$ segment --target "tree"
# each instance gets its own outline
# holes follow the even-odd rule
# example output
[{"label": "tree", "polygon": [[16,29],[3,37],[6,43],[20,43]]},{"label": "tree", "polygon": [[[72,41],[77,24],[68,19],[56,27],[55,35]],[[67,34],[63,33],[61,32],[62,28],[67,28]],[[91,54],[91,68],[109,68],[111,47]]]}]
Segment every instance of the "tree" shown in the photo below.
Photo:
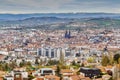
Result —
[{"label": "tree", "polygon": [[84,67],[85,66],[84,63],[81,63],[81,67]]},{"label": "tree", "polygon": [[48,65],[58,65],[59,63],[59,61],[53,60],[49,60],[47,64]]},{"label": "tree", "polygon": [[118,59],[120,58],[120,54],[115,54],[114,57],[114,61],[118,63],[119,62]]},{"label": "tree", "polygon": [[12,61],[11,65],[10,66],[13,70],[17,65],[15,61]]},{"label": "tree", "polygon": [[30,75],[28,75],[28,80],[30,80],[34,79],[34,76]]},{"label": "tree", "polygon": [[2,67],[4,71],[8,71],[9,69],[8,63],[4,63],[2,66]]},{"label": "tree", "polygon": [[118,60],[118,61],[120,65],[120,57]]},{"label": "tree", "polygon": [[76,65],[75,61],[72,61],[72,64],[73,66]]},{"label": "tree", "polygon": [[60,76],[60,70],[61,70],[60,66],[57,66],[56,74],[59,76]]},{"label": "tree", "polygon": [[26,65],[22,62],[20,62],[19,66],[22,67]]},{"label": "tree", "polygon": [[113,57],[113,56],[110,52],[109,56],[109,60],[110,60],[109,64],[112,65],[113,65],[114,62]]},{"label": "tree", "polygon": [[96,60],[92,57],[90,57],[86,60],[90,63],[96,62],[94,61]]},{"label": "tree", "polygon": [[108,57],[109,56],[104,55],[103,54],[101,63],[103,66],[107,66],[108,65],[110,61]]},{"label": "tree", "polygon": [[30,67],[32,66],[30,61],[25,64]]},{"label": "tree", "polygon": [[80,64],[75,62],[76,61],[72,61],[72,64],[73,68],[79,68],[80,66]]},{"label": "tree", "polygon": [[38,65],[39,65],[38,57],[37,59],[36,57],[35,64]]},{"label": "tree", "polygon": [[56,73],[58,77],[59,75],[60,79],[61,80],[62,80],[62,75],[60,74],[61,68],[61,66],[59,65],[57,65]]}]

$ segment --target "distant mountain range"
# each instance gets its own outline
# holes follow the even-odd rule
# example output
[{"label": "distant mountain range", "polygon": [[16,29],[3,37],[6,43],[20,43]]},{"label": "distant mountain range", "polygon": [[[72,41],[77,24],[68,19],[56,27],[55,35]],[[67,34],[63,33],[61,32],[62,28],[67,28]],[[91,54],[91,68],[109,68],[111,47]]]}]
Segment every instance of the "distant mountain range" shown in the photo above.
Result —
[{"label": "distant mountain range", "polygon": [[8,20],[4,21],[6,20],[1,20],[0,23],[0,25],[21,25],[25,26],[34,25],[41,25],[50,24],[61,23],[65,23],[69,22],[78,21],[78,19],[69,18],[71,19],[67,18],[63,18],[53,17],[30,17],[32,18],[28,18],[21,20]]},{"label": "distant mountain range", "polygon": [[22,20],[27,18],[36,17],[51,17],[66,18],[99,18],[103,17],[101,18],[105,17],[118,18],[120,18],[120,14],[108,13],[36,13],[34,14],[0,14],[0,21],[11,20]]},{"label": "distant mountain range", "polygon": [[0,14],[0,28],[8,27],[11,28],[15,27],[24,28],[31,28],[48,29],[76,29],[89,27],[89,28],[93,27],[91,28],[109,28],[111,27],[120,28],[120,14],[104,13],[48,13],[44,14],[40,13],[42,14]]}]

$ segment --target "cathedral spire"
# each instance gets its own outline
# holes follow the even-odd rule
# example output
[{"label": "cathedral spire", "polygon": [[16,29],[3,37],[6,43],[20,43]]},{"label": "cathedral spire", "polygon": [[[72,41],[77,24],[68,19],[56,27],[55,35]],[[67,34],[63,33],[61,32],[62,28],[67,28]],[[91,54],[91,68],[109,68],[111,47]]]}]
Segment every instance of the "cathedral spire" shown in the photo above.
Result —
[{"label": "cathedral spire", "polygon": [[65,38],[71,38],[71,34],[70,30],[68,31],[66,30],[65,34]]}]

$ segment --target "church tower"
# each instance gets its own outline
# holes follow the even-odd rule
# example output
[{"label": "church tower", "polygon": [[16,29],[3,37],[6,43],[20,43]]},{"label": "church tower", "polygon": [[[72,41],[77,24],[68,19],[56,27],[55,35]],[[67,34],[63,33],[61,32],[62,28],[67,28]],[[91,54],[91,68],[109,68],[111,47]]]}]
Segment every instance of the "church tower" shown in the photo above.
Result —
[{"label": "church tower", "polygon": [[71,33],[69,29],[68,38],[71,38]]},{"label": "church tower", "polygon": [[65,38],[69,38],[67,39],[71,38],[71,34],[70,30],[68,31],[66,30],[65,34]]},{"label": "church tower", "polygon": [[65,38],[67,38],[68,33],[67,29],[65,33]]}]

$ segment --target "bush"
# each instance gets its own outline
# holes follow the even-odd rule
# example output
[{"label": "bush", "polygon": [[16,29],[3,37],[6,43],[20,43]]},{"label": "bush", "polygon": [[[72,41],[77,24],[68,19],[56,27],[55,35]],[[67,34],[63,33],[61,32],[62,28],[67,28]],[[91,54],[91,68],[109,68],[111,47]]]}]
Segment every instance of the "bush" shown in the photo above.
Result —
[{"label": "bush", "polygon": [[114,61],[118,63],[119,62],[120,54],[115,54],[114,57]]},{"label": "bush", "polygon": [[28,80],[31,80],[35,78],[34,76],[30,75],[28,75]]}]

